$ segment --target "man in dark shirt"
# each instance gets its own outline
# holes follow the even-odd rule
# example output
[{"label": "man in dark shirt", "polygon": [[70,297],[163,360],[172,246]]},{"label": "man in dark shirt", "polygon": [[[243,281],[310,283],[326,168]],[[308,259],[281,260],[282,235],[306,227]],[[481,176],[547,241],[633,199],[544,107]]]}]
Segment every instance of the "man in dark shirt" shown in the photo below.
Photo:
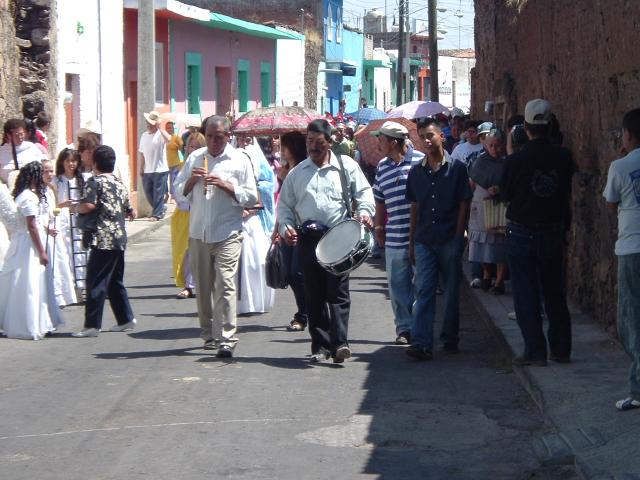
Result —
[{"label": "man in dark shirt", "polygon": [[566,300],[564,276],[564,236],[570,221],[569,206],[574,165],[571,153],[566,149],[552,144],[549,137],[551,114],[549,103],[541,99],[535,99],[527,103],[525,110],[525,130],[530,140],[519,152],[507,157],[500,189],[502,198],[510,203],[507,210],[507,257],[510,270],[516,316],[525,344],[524,353],[513,360],[515,365],[530,365],[543,366],[547,364],[547,344],[542,325],[541,298],[549,321],[548,336],[551,360],[565,363],[570,361],[571,347],[571,322]]},{"label": "man in dark shirt", "polygon": [[409,356],[421,360],[431,360],[433,347],[433,324],[435,317],[435,299],[438,276],[441,272],[444,280],[444,311],[442,331],[440,336],[446,352],[454,353],[458,351],[459,311],[459,291],[462,253],[464,248],[464,234],[468,219],[470,201],[472,196],[465,163],[453,161],[444,148],[444,135],[435,120],[427,119],[418,123],[418,134],[425,142],[427,154],[421,164],[412,167],[408,175],[406,197],[411,202],[410,217],[410,234],[409,255],[416,268],[415,283],[416,293],[415,314],[411,334],[412,345],[406,351]]}]

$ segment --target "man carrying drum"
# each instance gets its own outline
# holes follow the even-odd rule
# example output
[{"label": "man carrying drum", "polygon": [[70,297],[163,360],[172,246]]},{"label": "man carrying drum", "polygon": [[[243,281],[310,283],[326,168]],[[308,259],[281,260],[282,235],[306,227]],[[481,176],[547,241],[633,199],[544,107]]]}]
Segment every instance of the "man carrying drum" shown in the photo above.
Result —
[{"label": "man carrying drum", "polygon": [[372,227],[372,216],[374,212],[374,200],[371,188],[358,164],[348,156],[337,157],[331,150],[331,125],[325,120],[314,120],[307,127],[307,149],[309,156],[287,175],[281,189],[278,208],[279,233],[289,245],[299,245],[299,251],[309,315],[309,330],[311,337],[311,362],[317,362],[325,358],[333,357],[334,363],[342,363],[352,355],[347,339],[350,302],[348,273],[337,275],[329,273],[318,263],[315,252],[317,244],[328,229],[348,218],[348,201],[354,206],[356,218],[368,227]]}]

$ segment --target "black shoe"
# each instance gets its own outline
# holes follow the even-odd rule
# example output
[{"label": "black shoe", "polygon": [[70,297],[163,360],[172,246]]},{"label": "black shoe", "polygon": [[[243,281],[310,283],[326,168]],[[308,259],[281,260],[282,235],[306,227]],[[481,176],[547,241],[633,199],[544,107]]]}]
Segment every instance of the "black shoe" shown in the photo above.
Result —
[{"label": "black shoe", "polygon": [[446,353],[451,354],[455,354],[459,353],[459,349],[457,345],[451,344],[445,344],[443,347],[443,351]]},{"label": "black shoe", "polygon": [[231,358],[233,355],[233,348],[230,346],[225,344],[220,346],[216,355],[216,357],[221,358]]},{"label": "black shoe", "polygon": [[433,355],[431,350],[421,346],[417,345],[410,345],[405,351],[407,355],[415,359],[424,361],[428,361],[433,359]]},{"label": "black shoe", "polygon": [[481,279],[481,289],[484,291],[488,291],[491,287],[491,279],[488,279],[485,278]]},{"label": "black shoe", "polygon": [[409,345],[410,343],[410,332],[406,331],[405,332],[401,332],[396,338],[394,344],[397,345]]},{"label": "black shoe", "polygon": [[569,355],[565,356],[551,354],[549,358],[551,360],[558,363],[571,363],[571,359]]},{"label": "black shoe", "polygon": [[529,358],[522,356],[517,356],[513,358],[512,363],[513,366],[541,366],[539,367],[547,366],[547,360],[543,359],[535,359]]}]

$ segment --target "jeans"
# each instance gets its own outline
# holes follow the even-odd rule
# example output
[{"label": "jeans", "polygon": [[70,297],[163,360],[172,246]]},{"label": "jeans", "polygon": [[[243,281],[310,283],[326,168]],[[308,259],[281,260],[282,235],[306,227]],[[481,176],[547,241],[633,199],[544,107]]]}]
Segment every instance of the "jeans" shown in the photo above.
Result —
[{"label": "jeans", "polygon": [[640,289],[640,253],[618,256],[618,303],[617,320],[619,337],[624,348],[632,360],[629,372],[629,385],[630,397],[640,401],[640,297],[638,293]]},{"label": "jeans", "polygon": [[389,293],[397,335],[404,332],[410,332],[413,324],[413,313],[415,298],[413,280],[414,272],[409,257],[408,249],[385,248],[385,261]]},{"label": "jeans", "polygon": [[547,340],[544,334],[540,299],[542,298],[548,321],[547,335],[551,354],[560,357],[569,357],[571,353],[571,320],[567,305],[564,277],[564,247],[563,243],[564,231],[560,226],[541,229],[532,229],[521,225],[510,223],[507,227],[506,242],[507,258],[511,274],[511,280],[516,318],[524,340],[525,348],[523,355],[526,359],[547,360]]},{"label": "jeans", "polygon": [[459,340],[459,308],[462,252],[464,248],[464,238],[459,235],[441,244],[431,245],[416,242],[415,246],[416,280],[415,278],[416,297],[413,327],[411,333],[412,345],[428,349],[433,349],[433,324],[435,319],[436,305],[436,290],[438,279],[438,272],[442,273],[444,284],[444,306],[443,323],[440,338],[446,347],[453,348],[457,347]]},{"label": "jeans", "polygon": [[304,285],[307,304],[309,323],[309,332],[311,336],[311,354],[320,353],[323,349],[334,355],[338,347],[348,344],[347,338],[350,307],[349,280],[349,275],[333,275],[320,266],[316,259],[315,250],[320,237],[316,237],[309,235],[301,235],[298,248],[300,257],[300,263],[304,278]]},{"label": "jeans", "polygon": [[91,249],[86,272],[86,289],[87,295],[85,307],[85,317],[84,328],[93,328],[100,329],[102,325],[102,318],[105,299],[108,295],[110,304],[118,325],[122,325],[132,321],[134,317],[126,289],[123,282],[125,251],[119,250]]},{"label": "jeans", "polygon": [[289,261],[289,276],[288,281],[294,296],[297,308],[297,312],[293,318],[299,322],[307,326],[308,320],[307,307],[304,288],[304,280],[300,262],[299,246],[290,246],[283,242],[280,247],[286,250],[285,256]]},{"label": "jeans", "polygon": [[144,173],[142,179],[143,187],[146,198],[152,208],[152,216],[159,219],[163,218],[166,210],[165,203],[165,197],[167,193],[167,181],[169,173],[167,170],[167,172],[155,173]]}]

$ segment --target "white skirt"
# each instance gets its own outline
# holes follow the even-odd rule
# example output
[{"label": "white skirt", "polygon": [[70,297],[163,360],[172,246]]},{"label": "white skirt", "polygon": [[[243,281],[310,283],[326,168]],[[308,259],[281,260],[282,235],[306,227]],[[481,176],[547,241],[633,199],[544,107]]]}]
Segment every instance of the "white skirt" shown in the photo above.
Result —
[{"label": "white skirt", "polygon": [[265,265],[266,257],[270,244],[270,240],[265,233],[257,215],[252,215],[243,221],[243,241],[240,262],[237,279],[237,314],[269,312],[273,306],[275,297],[275,291],[266,285]]}]

